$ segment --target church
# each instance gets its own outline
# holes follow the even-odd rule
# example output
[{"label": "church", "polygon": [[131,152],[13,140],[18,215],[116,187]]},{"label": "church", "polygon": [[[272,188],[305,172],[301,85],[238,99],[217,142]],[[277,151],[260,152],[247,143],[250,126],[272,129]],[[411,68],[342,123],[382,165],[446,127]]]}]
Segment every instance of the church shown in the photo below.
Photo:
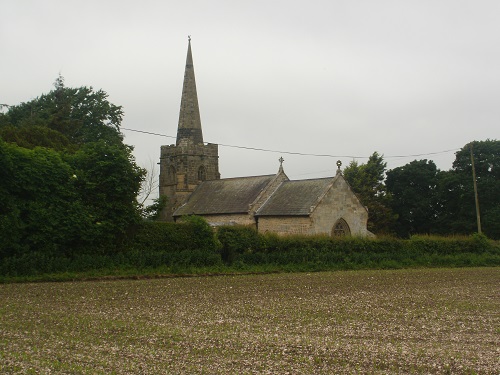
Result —
[{"label": "church", "polygon": [[301,180],[290,180],[284,172],[283,157],[279,159],[279,168],[276,174],[222,179],[219,170],[218,144],[204,143],[199,109],[190,39],[189,38],[177,133],[176,144],[161,146],[160,161],[159,194],[168,198],[167,204],[162,214],[162,220],[175,221],[186,215],[197,215],[205,218],[210,225],[215,227],[225,225],[253,225],[260,233],[273,232],[281,235],[294,234],[308,235],[323,234],[334,236],[372,236],[367,229],[368,212],[353,192],[341,173],[341,161],[337,162],[337,171],[333,177]]}]

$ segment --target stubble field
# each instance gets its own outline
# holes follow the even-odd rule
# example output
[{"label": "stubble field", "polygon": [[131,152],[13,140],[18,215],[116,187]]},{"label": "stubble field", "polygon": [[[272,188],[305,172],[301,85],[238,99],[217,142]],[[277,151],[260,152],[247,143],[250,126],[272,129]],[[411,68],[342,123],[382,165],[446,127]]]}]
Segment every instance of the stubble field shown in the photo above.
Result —
[{"label": "stubble field", "polygon": [[5,374],[269,374],[392,374],[397,373],[436,374],[498,374],[500,370],[500,268],[475,268],[345,272],[206,277],[146,280],[132,280],[0,285],[0,373]]}]

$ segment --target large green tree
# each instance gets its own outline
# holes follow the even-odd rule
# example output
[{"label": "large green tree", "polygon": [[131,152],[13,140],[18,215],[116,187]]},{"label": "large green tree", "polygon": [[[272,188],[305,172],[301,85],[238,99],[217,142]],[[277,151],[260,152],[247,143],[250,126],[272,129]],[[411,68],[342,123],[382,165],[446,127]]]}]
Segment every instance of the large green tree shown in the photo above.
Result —
[{"label": "large green tree", "polygon": [[387,172],[386,184],[387,190],[391,197],[390,205],[394,212],[398,216],[395,228],[398,235],[405,237],[417,233],[435,233],[437,230],[436,225],[441,209],[438,197],[438,190],[439,176],[440,172],[433,161],[429,160],[415,160],[401,167],[395,168]]},{"label": "large green tree", "polygon": [[361,201],[368,209],[369,214],[368,223],[368,230],[377,234],[387,234],[393,232],[393,225],[395,221],[395,216],[389,206],[390,198],[387,193],[384,181],[385,177],[386,163],[381,155],[375,152],[369,158],[367,163],[363,164],[353,161],[344,169],[343,173],[345,178]]},{"label": "large green tree", "polygon": [[103,140],[109,143],[122,144],[123,138],[119,130],[123,115],[123,110],[121,106],[116,106],[108,101],[108,94],[102,90],[95,91],[92,87],[69,88],[64,86],[64,79],[60,75],[55,83],[53,90],[30,101],[15,106],[11,106],[0,122],[0,135],[5,141],[14,142],[24,147],[31,148],[38,146],[73,150],[83,144]]},{"label": "large green tree", "polygon": [[140,211],[136,198],[145,171],[135,164],[131,147],[124,144],[119,128],[123,113],[122,108],[108,102],[106,93],[101,90],[95,91],[91,88],[65,88],[62,77],[58,77],[54,90],[29,102],[10,107],[8,111],[0,117],[0,159],[2,166],[0,173],[0,233],[1,253],[5,256],[24,252],[41,251],[45,253],[70,253],[74,251],[103,251],[117,248],[128,228],[140,219]]}]

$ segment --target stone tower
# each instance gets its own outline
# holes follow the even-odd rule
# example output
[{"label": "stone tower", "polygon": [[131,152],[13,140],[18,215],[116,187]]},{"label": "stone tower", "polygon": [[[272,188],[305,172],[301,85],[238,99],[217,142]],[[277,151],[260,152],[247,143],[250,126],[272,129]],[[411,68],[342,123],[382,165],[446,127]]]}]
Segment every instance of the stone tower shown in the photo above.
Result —
[{"label": "stone tower", "polygon": [[162,214],[162,220],[173,221],[172,213],[184,203],[197,186],[204,180],[220,179],[218,160],[218,144],[204,144],[198,102],[190,39],[189,39],[179,117],[176,144],[172,145],[161,146],[160,163],[159,194],[168,198],[167,205]]}]

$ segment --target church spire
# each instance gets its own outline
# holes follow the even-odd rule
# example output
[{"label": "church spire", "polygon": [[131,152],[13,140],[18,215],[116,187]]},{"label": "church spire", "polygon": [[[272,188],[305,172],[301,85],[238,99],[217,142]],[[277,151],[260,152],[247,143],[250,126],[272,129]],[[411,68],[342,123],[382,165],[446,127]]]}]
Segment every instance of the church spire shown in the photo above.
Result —
[{"label": "church spire", "polygon": [[195,78],[191,47],[191,38],[189,35],[188,40],[188,47],[183,86],[180,109],[176,144],[178,145],[184,139],[190,140],[197,144],[203,143],[203,139],[198,101]]}]

